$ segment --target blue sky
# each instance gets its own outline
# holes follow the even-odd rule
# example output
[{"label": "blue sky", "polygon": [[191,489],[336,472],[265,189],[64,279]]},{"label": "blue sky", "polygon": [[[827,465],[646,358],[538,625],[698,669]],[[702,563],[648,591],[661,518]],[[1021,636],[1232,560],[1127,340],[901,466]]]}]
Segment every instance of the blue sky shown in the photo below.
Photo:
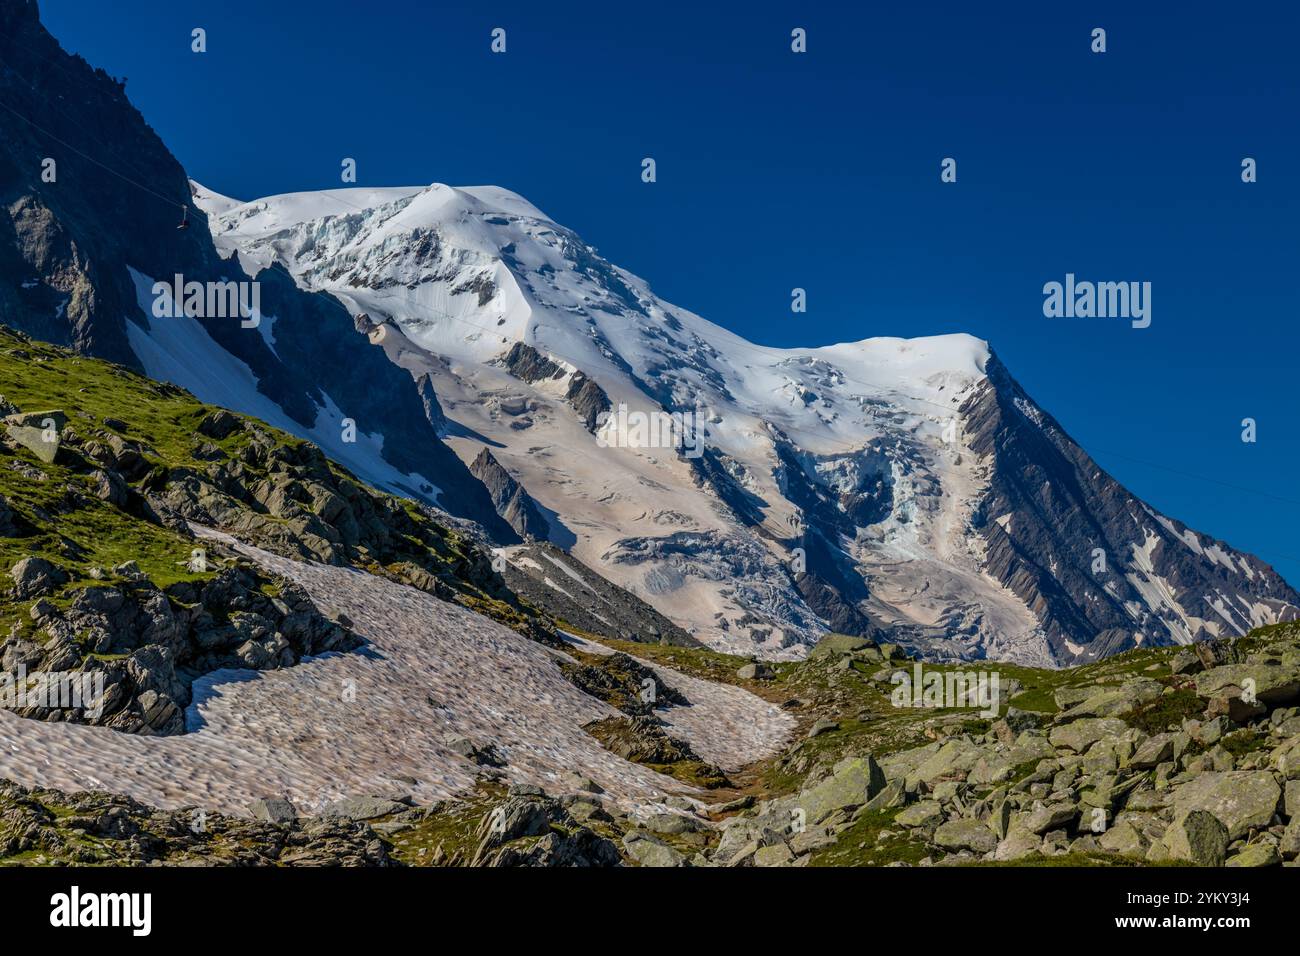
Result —
[{"label": "blue sky", "polygon": [[[1093,3],[897,4],[653,4],[303,0],[196,2],[185,0],[41,0],[43,20],[64,46],[129,82],[126,91],[196,180],[237,198],[337,186],[341,158],[356,157],[361,185],[495,183],[518,191],[673,301],[765,345],[808,346],[875,336],[969,332],[987,339],[1021,382],[1113,475],[1159,509],[1264,558],[1300,585],[1300,403],[1295,382],[1300,313],[1300,59],[1293,54],[1300,16],[1295,4]],[[1084,279],[1152,282],[1152,327],[1135,331],[1123,320],[1044,318],[1042,285],[1070,272]],[[1246,155],[1258,160],[1259,182],[1242,184],[1239,166]],[[808,314],[790,314],[790,289],[807,289]],[[808,30],[808,54],[790,53],[790,30]],[[207,29],[209,53],[190,53],[192,28]],[[506,28],[508,53],[490,54],[489,32]],[[939,162],[955,157],[959,181],[940,183]],[[1090,53],[1090,30],[1107,29],[1107,53]],[[640,161],[655,157],[659,182],[641,183]],[[1258,420],[1258,442],[1240,441],[1244,417]]]}]

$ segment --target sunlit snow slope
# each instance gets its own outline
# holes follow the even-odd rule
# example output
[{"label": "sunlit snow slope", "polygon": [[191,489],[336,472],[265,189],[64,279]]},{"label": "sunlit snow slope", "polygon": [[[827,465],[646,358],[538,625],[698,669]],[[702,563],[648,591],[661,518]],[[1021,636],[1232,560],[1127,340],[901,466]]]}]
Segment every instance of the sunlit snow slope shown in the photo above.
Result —
[{"label": "sunlit snow slope", "polygon": [[[237,252],[250,274],[278,262],[307,290],[333,293],[395,362],[430,382],[447,417],[444,439],[468,462],[485,446],[547,513],[550,538],[712,645],[767,655],[795,655],[827,630],[884,636],[940,657],[994,657],[1041,664],[1080,662],[1146,642],[1165,643],[1243,632],[1253,625],[1294,616],[1300,597],[1267,566],[1157,514],[1117,485],[1019,388],[983,341],[961,334],[919,339],[876,338],[823,348],[786,350],[761,347],[656,297],[644,281],[609,263],[576,235],[507,189],[435,186],[298,193],[243,203],[194,187],[221,253]],[[673,447],[647,447],[642,434],[618,426],[620,405],[631,411],[697,414],[707,431],[698,457]]]}]

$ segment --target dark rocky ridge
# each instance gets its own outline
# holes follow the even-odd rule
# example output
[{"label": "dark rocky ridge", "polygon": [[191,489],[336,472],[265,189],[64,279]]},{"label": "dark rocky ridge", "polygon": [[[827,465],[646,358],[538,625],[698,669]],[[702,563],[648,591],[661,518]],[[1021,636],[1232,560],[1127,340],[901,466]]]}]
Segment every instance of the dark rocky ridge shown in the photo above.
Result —
[{"label": "dark rocky ridge", "polygon": [[[985,565],[990,574],[1020,597],[1039,618],[1057,659],[1066,663],[1106,656],[1135,647],[1140,633],[1145,644],[1165,645],[1176,642],[1168,621],[1149,612],[1128,575],[1144,575],[1132,555],[1152,534],[1158,543],[1150,550],[1153,568],[1174,588],[1187,616],[1221,625],[1220,636],[1240,636],[1253,624],[1235,607],[1236,620],[1226,621],[1211,604],[1219,590],[1226,594],[1246,593],[1281,610],[1283,620],[1295,619],[1300,597],[1272,568],[1258,559],[1197,535],[1204,548],[1214,547],[1250,569],[1250,576],[1228,576],[1220,565],[1193,551],[1136,498],[1096,464],[1051,416],[1037,408],[996,357],[989,356],[986,379],[963,406],[964,437],[974,453],[991,459],[991,484],[975,520],[988,546]],[[1104,551],[1107,572],[1092,576],[1094,548]],[[1215,636],[1203,626],[1193,628],[1190,638],[1203,640]],[[1190,533],[1184,524],[1168,519],[1178,534]],[[1010,534],[995,519],[1010,514]],[[1084,646],[1081,655],[1074,655],[1065,641]],[[1141,609],[1133,614],[1125,605],[1134,601]]]},{"label": "dark rocky ridge", "polygon": [[567,679],[581,690],[632,717],[649,716],[654,710],[680,706],[689,706],[689,701],[678,691],[665,683],[655,671],[622,652],[609,655],[598,654],[584,655],[574,662],[562,662],[560,667]]},{"label": "dark rocky ridge", "polygon": [[[663,615],[630,592],[614,585],[569,554],[543,541],[513,549],[502,575],[507,585],[526,602],[545,611],[560,621],[589,633],[644,643],[661,643],[687,647],[699,647],[699,642]],[[545,583],[548,577],[561,586],[562,591]]]},{"label": "dark rocky ridge", "polygon": [[545,540],[550,532],[548,523],[529,494],[500,464],[485,446],[471,464],[470,471],[487,489],[498,514],[525,540]]}]

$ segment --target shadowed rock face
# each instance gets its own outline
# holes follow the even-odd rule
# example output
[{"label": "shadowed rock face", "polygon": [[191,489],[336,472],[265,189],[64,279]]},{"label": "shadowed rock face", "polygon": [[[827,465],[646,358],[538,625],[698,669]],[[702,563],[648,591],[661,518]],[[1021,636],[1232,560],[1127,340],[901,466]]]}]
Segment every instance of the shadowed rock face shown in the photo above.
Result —
[{"label": "shadowed rock face", "polygon": [[542,540],[512,550],[502,575],[510,589],[530,604],[567,623],[590,633],[645,643],[660,643],[686,647],[699,647],[700,643],[666,617],[628,591],[616,586],[567,553]]},{"label": "shadowed rock face", "polygon": [[565,370],[559,365],[543,356],[534,348],[522,342],[516,342],[502,359],[502,363],[515,377],[527,382],[532,383],[545,379],[558,379],[564,376]]},{"label": "shadowed rock face", "polygon": [[445,414],[439,402],[432,384],[432,377],[427,374],[418,379],[418,390],[424,409],[426,418],[435,431],[440,434],[447,424]]},{"label": "shadowed rock face", "polygon": [[[222,260],[212,243],[204,214],[193,205],[187,174],[128,99],[122,83],[64,51],[39,22],[36,4],[19,0],[0,0],[0,98],[30,123],[9,112],[0,113],[0,287],[0,312],[5,322],[36,337],[140,370],[142,365],[128,343],[126,323],[165,322],[141,310],[128,267],[161,282],[180,274],[188,281],[250,280],[236,259]],[[462,463],[438,439],[426,413],[429,403],[409,376],[370,347],[346,310],[331,296],[302,293],[281,267],[259,273],[262,313],[275,317],[275,350],[259,332],[230,319],[199,319],[212,338],[251,369],[260,390],[306,431],[330,400],[365,433],[383,436],[383,457],[401,472],[422,474],[442,488],[444,506],[480,522],[504,542],[516,539]],[[146,188],[137,187],[51,138],[69,143]],[[56,159],[55,182],[43,182],[44,158]],[[177,230],[184,209],[191,228]]]},{"label": "shadowed rock face", "polygon": [[[987,545],[986,571],[1020,597],[1039,619],[1058,661],[1069,663],[1098,659],[1136,646],[1242,635],[1260,621],[1252,618],[1252,605],[1270,608],[1283,620],[1295,619],[1300,596],[1267,564],[1155,512],[1102,470],[1049,415],[1034,405],[996,357],[989,357],[986,379],[963,407],[964,437],[974,453],[991,458],[991,481],[977,520]],[[1153,610],[1143,597],[1156,589],[1173,596]]]},{"label": "shadowed rock face", "polygon": [[497,461],[485,447],[470,465],[471,474],[481,482],[487,490],[499,515],[523,538],[545,540],[549,530],[548,524],[527,492]]}]

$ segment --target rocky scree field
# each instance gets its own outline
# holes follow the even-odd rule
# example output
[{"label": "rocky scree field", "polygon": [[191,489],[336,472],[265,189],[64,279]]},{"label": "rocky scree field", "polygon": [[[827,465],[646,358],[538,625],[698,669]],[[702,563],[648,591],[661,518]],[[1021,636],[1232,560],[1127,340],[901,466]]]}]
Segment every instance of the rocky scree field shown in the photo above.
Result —
[{"label": "rocky scree field", "polygon": [[623,646],[652,665],[748,687],[797,716],[801,733],[781,755],[732,775],[707,801],[678,797],[629,815],[605,804],[596,782],[577,778],[550,796],[530,787],[483,793],[465,804],[399,815],[387,822],[397,860],[416,865],[571,865],[576,854],[592,865],[606,862],[566,842],[585,828],[614,844],[624,864],[651,866],[1144,866],[1293,866],[1300,855],[1300,625],[1263,627],[1242,640],[1127,652],[1107,661],[1063,671],[998,666],[1004,701],[995,718],[971,710],[894,707],[892,675],[912,666],[897,648],[837,634],[824,639],[807,662],[766,665],[701,649]]},{"label": "rocky scree field", "polygon": [[[70,794],[7,788],[0,792],[0,848],[11,861],[144,860],[286,864],[317,860],[323,846],[342,850],[340,862],[418,866],[982,866],[1295,865],[1300,846],[1300,626],[1266,627],[1239,641],[1129,652],[1103,662],[1065,671],[999,666],[1003,703],[994,718],[970,710],[895,707],[892,675],[912,667],[898,648],[840,635],[826,637],[807,661],[766,665],[699,648],[607,642],[613,671],[637,678],[647,667],[672,695],[671,677],[743,687],[779,705],[797,720],[798,732],[778,755],[729,774],[714,786],[629,809],[589,777],[571,773],[550,788],[507,784],[487,768],[476,790],[462,799],[419,806],[401,798],[349,800],[326,819],[302,820],[285,801],[262,801],[250,808],[258,824],[219,818],[212,836],[166,826],[175,817],[102,794]],[[81,807],[107,805],[122,822],[89,824]]]}]

